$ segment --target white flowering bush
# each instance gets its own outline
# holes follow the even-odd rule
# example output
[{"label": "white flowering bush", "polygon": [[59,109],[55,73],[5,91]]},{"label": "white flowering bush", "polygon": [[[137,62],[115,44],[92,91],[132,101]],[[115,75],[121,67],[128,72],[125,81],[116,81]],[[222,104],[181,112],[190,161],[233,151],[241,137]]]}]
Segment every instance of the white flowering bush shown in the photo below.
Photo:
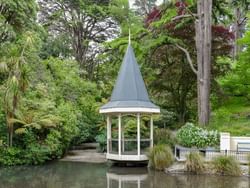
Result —
[{"label": "white flowering bush", "polygon": [[196,126],[191,123],[186,123],[182,128],[178,130],[177,135],[178,142],[183,146],[188,147],[195,147],[202,148],[210,146],[215,146],[219,145],[219,135],[218,131],[209,131],[202,128]]}]

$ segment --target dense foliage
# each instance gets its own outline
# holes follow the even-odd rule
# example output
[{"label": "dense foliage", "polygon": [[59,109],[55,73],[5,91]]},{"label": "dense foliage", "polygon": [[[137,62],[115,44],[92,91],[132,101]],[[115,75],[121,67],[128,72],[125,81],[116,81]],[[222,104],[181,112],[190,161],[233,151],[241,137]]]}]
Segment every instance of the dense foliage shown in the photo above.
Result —
[{"label": "dense foliage", "polygon": [[208,131],[202,128],[196,126],[191,123],[186,123],[183,127],[178,130],[177,134],[177,138],[179,142],[182,146],[191,147],[195,147],[202,148],[210,146],[218,146],[219,144],[219,133],[216,131]]},{"label": "dense foliage", "polygon": [[[99,103],[101,96],[96,84],[80,77],[79,63],[69,58],[64,60],[58,57],[50,57],[54,54],[46,54],[49,56],[44,59],[44,51],[43,47],[47,41],[43,41],[46,30],[38,25],[36,25],[36,16],[37,5],[35,1],[26,2],[16,1],[9,1],[0,4],[2,8],[2,18],[8,20],[4,22],[9,30],[3,28],[2,41],[0,48],[0,89],[1,102],[0,109],[0,140],[1,144],[0,161],[0,165],[37,164],[43,163],[48,160],[60,158],[72,144],[79,144],[89,141],[95,141],[95,137],[99,130],[98,126],[101,119],[98,113]],[[14,11],[16,6],[18,11],[16,17],[8,18],[9,11]]]},{"label": "dense foliage", "polygon": [[[39,70],[31,70],[29,76],[32,77],[30,84],[21,101],[15,117],[12,121],[14,122],[14,143],[15,148],[11,148],[9,153],[9,148],[3,149],[7,151],[6,155],[15,155],[21,162],[19,163],[30,163],[34,164],[43,162],[46,160],[61,157],[63,154],[71,144],[79,144],[86,141],[94,141],[96,132],[98,131],[98,125],[100,118],[97,111],[98,107],[98,91],[95,85],[81,79],[77,73],[78,70],[75,62],[71,61],[62,61],[58,59],[51,58],[47,60],[39,62]],[[22,152],[12,153],[13,150]],[[35,156],[33,153],[34,149]],[[32,159],[31,161],[26,161]]]}]

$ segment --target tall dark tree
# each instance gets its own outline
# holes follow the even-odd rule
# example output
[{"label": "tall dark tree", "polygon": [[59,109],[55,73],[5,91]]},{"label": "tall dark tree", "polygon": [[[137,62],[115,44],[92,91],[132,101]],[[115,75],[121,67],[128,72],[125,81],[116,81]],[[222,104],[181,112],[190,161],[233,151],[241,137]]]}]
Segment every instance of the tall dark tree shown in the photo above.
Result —
[{"label": "tall dark tree", "polygon": [[197,74],[198,96],[198,116],[199,124],[203,125],[207,125],[209,123],[210,115],[210,93],[211,71],[211,42],[212,37],[211,33],[212,25],[212,0],[198,0],[197,5],[197,10],[198,18],[196,22],[196,39],[197,61],[198,69]]},{"label": "tall dark tree", "polygon": [[49,32],[51,36],[55,37],[63,35],[68,38],[68,48],[73,50],[72,56],[76,59],[80,66],[80,73],[82,77],[86,77],[92,79],[95,69],[97,63],[96,54],[99,53],[100,48],[99,44],[112,37],[116,33],[117,29],[117,24],[111,16],[110,6],[110,2],[108,0],[104,1],[94,0],[96,1],[88,0],[78,0],[74,1],[60,0],[40,0],[39,4],[41,8],[40,15],[40,21],[44,26],[48,27]]}]

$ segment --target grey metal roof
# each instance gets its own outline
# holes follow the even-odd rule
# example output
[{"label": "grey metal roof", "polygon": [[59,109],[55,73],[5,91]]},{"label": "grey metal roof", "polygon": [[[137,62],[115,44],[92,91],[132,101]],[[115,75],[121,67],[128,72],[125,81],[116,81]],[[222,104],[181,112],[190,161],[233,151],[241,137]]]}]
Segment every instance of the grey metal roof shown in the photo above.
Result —
[{"label": "grey metal roof", "polygon": [[159,107],[152,103],[148,97],[148,93],[143,80],[139,67],[136,61],[135,55],[133,49],[129,44],[121,66],[116,83],[114,87],[110,101],[106,104],[101,107],[101,109],[116,108],[129,108],[133,107],[138,108],[152,108],[159,109]]}]

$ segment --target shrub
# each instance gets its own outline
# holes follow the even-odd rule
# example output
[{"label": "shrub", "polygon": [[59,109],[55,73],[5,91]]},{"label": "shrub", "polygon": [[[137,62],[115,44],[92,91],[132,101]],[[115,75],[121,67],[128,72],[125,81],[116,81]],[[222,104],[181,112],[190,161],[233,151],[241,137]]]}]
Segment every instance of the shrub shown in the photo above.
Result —
[{"label": "shrub", "polygon": [[98,151],[102,152],[106,151],[107,139],[106,134],[102,133],[100,134],[95,137],[96,141],[99,145],[98,147]]},{"label": "shrub", "polygon": [[26,151],[24,156],[26,160],[25,163],[26,164],[35,165],[42,164],[46,161],[50,159],[49,156],[49,152],[50,154],[49,148],[47,146],[43,146],[38,144],[33,144],[29,145]]},{"label": "shrub", "polygon": [[163,170],[167,167],[168,167],[172,164],[174,160],[174,156],[173,155],[170,147],[166,145],[160,144],[161,145],[156,145],[151,149],[150,150],[148,154],[149,162],[149,166],[152,167],[157,170]]},{"label": "shrub", "polygon": [[231,175],[236,176],[241,175],[241,169],[239,164],[233,157],[229,156],[220,156],[216,158],[212,161],[212,162],[214,170],[218,173],[224,175]]},{"label": "shrub", "polygon": [[193,125],[192,123],[186,123],[177,133],[177,138],[179,143],[184,146],[189,147],[195,147],[193,146],[200,148],[210,146],[215,146],[219,145],[219,133],[216,131],[208,131],[206,130]]},{"label": "shrub", "polygon": [[14,147],[10,147],[12,148],[0,148],[0,165],[8,166],[19,165],[25,164],[25,161],[23,157],[23,151],[21,149]]},{"label": "shrub", "polygon": [[49,134],[48,134],[46,139],[45,141],[45,145],[47,145],[50,151],[49,156],[51,159],[55,159],[60,158],[63,154],[63,144],[60,142],[61,138],[61,133],[57,130],[51,130]]},{"label": "shrub", "polygon": [[161,128],[163,129],[155,129],[154,134],[154,143],[157,144],[164,144],[168,145],[172,147],[176,144],[176,139],[175,137],[169,129],[165,129]]},{"label": "shrub", "polygon": [[197,173],[203,172],[205,170],[204,161],[201,155],[197,152],[191,152],[191,153],[187,155],[187,159],[185,165],[188,172]]}]

